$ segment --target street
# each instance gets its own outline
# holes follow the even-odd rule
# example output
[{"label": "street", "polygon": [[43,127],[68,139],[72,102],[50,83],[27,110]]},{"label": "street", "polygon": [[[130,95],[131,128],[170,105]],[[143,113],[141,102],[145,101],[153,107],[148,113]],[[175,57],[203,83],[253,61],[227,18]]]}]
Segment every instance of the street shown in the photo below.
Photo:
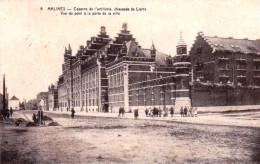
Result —
[{"label": "street", "polygon": [[[17,127],[14,125],[3,125],[1,122],[1,163],[105,163],[252,163],[260,161],[260,131],[259,124],[255,124],[252,126],[241,126],[225,125],[225,123],[232,122],[231,116],[233,121],[242,122],[241,124],[247,120],[259,123],[259,113],[260,112],[237,113],[222,115],[224,125],[219,120],[219,124],[203,122],[199,123],[207,118],[214,117],[219,118],[221,115],[202,115],[197,118],[183,118],[179,117],[173,118],[168,118],[164,120],[150,118],[146,119],[132,119],[129,113],[126,118],[108,117],[98,117],[82,115],[76,115],[75,119],[71,119],[69,114],[49,112],[44,113],[62,126]],[[23,113],[31,120],[32,111],[19,111],[14,113],[14,117],[24,117]],[[243,115],[241,119],[238,118]]]}]

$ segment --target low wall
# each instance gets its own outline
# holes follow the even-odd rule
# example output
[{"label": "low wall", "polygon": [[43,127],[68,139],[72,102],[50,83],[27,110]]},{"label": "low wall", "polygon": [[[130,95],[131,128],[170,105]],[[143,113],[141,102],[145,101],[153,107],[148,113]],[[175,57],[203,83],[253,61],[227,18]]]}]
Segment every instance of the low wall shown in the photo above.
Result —
[{"label": "low wall", "polygon": [[260,90],[259,88],[255,89],[241,88],[212,88],[208,87],[204,88],[192,88],[191,86],[191,90],[190,94],[192,106],[197,107],[202,107],[223,106],[233,106],[254,105],[260,105]]},{"label": "low wall", "polygon": [[218,106],[202,107],[197,107],[199,113],[200,112],[217,112],[232,111],[239,111],[253,109],[259,109],[260,111],[260,105],[244,105],[242,106]]}]

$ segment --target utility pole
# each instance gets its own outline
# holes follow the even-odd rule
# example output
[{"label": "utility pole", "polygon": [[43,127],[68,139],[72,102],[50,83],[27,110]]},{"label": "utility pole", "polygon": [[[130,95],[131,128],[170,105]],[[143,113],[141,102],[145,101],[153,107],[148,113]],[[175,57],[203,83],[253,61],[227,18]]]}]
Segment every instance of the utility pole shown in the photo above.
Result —
[{"label": "utility pole", "polygon": [[6,93],[5,88],[5,73],[3,76],[3,111],[5,115],[6,109],[6,95],[5,91]]}]

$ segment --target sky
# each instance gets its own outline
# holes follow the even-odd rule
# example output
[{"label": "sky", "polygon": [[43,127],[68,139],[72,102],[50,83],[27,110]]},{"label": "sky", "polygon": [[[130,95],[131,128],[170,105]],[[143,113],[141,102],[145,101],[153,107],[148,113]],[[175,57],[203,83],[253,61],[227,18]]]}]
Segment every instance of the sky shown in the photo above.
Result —
[{"label": "sky", "polygon": [[[96,36],[99,32],[101,26],[105,26],[108,35],[113,39],[122,27],[122,22],[127,22],[128,28],[139,43],[144,48],[150,48],[153,41],[156,49],[172,56],[176,54],[176,47],[181,31],[189,50],[196,37],[198,32],[202,31],[206,36],[213,36],[241,38],[260,39],[260,1],[258,0],[195,0],[148,0],[144,1],[134,0],[84,0],[80,1],[74,0],[40,0],[36,1],[30,0],[0,0],[0,40],[0,93],[2,93],[2,75],[6,74],[6,83],[10,99],[14,95],[21,100],[25,99],[28,100],[36,98],[37,93],[47,91],[48,87],[51,83],[55,84],[62,73],[62,68],[64,48],[70,43],[74,56],[80,45],[86,45],[86,41],[92,36]],[[74,7],[87,8],[103,7],[112,9],[116,8],[146,8],[146,11],[120,12],[120,15],[98,15],[94,16],[88,15],[77,16],[71,15],[64,16],[58,11],[48,11],[47,7],[63,7],[73,9]]]}]

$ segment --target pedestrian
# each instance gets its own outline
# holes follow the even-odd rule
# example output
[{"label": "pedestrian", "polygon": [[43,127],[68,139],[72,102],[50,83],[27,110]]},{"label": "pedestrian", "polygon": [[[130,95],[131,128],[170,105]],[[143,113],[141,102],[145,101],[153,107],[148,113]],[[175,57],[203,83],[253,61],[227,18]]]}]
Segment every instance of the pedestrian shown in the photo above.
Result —
[{"label": "pedestrian", "polygon": [[43,111],[41,110],[39,110],[37,115],[38,117],[39,124],[43,124]]},{"label": "pedestrian", "polygon": [[8,108],[6,111],[6,116],[9,120],[10,115],[9,110]]},{"label": "pedestrian", "polygon": [[73,107],[72,106],[71,115],[72,119],[74,119],[75,111]]},{"label": "pedestrian", "polygon": [[148,116],[148,111],[147,107],[145,111],[146,117]]},{"label": "pedestrian", "polygon": [[112,105],[110,108],[111,114],[112,112]]},{"label": "pedestrian", "polygon": [[137,119],[139,115],[138,113],[138,109],[134,110],[134,115],[135,119]]},{"label": "pedestrian", "polygon": [[191,107],[189,111],[190,113],[190,117],[193,117],[193,107]]},{"label": "pedestrian", "polygon": [[186,106],[184,108],[184,116],[187,117],[187,110],[188,110]]},{"label": "pedestrian", "polygon": [[174,108],[172,107],[171,106],[170,111],[171,117],[173,117],[174,113]]},{"label": "pedestrian", "polygon": [[121,115],[121,111],[122,113],[121,105],[119,108],[119,113],[118,117],[122,116]]},{"label": "pedestrian", "polygon": [[12,106],[10,109],[10,116],[12,116],[13,112]]},{"label": "pedestrian", "polygon": [[195,107],[194,114],[196,118],[197,116],[197,107]]},{"label": "pedestrian", "polygon": [[157,108],[155,106],[153,109],[153,118],[156,114],[156,112]]},{"label": "pedestrian", "polygon": [[35,113],[34,112],[32,118],[35,124],[36,122],[37,124],[37,118]]},{"label": "pedestrian", "polygon": [[66,109],[68,113],[68,106]]},{"label": "pedestrian", "polygon": [[184,114],[184,112],[183,107],[181,107],[180,112],[182,118]]},{"label": "pedestrian", "polygon": [[125,117],[125,108],[123,106],[121,110],[122,110],[122,117]]},{"label": "pedestrian", "polygon": [[162,111],[160,107],[159,106],[158,114],[160,118],[162,114]]}]

